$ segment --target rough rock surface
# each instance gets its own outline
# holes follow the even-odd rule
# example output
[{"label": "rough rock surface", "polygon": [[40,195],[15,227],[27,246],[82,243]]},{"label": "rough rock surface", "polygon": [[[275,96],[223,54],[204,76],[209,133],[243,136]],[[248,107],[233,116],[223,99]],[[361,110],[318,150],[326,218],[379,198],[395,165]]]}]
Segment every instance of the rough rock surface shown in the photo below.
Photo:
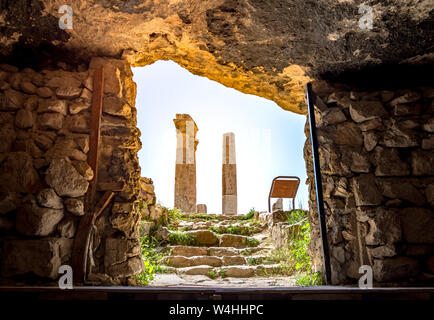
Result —
[{"label": "rough rock surface", "polygon": [[[65,201],[70,197],[82,197],[93,174],[84,165],[88,146],[78,139],[88,139],[92,90],[92,71],[103,65],[105,72],[104,96],[107,100],[102,119],[102,147],[100,161],[107,165],[98,172],[98,192],[116,190],[116,202],[127,208],[139,198],[147,205],[141,214],[153,223],[167,218],[167,212],[155,205],[156,197],[149,179],[140,186],[137,153],[140,145],[135,106],[136,89],[127,60],[134,66],[144,66],[160,59],[171,59],[195,74],[204,76],[238,90],[271,99],[285,109],[306,114],[303,85],[312,79],[346,79],[376,88],[362,92],[347,84],[333,88],[320,82],[314,83],[314,89],[324,103],[320,107],[320,155],[326,189],[327,222],[330,239],[334,283],[343,283],[346,278],[358,278],[356,266],[369,263],[379,270],[379,281],[402,279],[403,269],[419,277],[421,272],[411,259],[415,255],[429,273],[427,258],[432,254],[432,239],[424,234],[432,234],[433,179],[432,134],[434,130],[433,90],[415,82],[423,83],[432,72],[431,34],[432,14],[428,13],[429,1],[366,1],[374,10],[374,29],[365,31],[359,27],[358,1],[249,1],[245,0],[191,1],[112,1],[98,0],[94,3],[78,0],[69,2],[74,12],[74,30],[60,30],[58,26],[60,0],[18,1],[9,1],[2,13],[3,26],[0,53],[2,60],[19,66],[0,64],[0,193],[14,192],[37,195],[45,186],[42,179]],[[142,271],[136,223],[140,216],[110,206],[96,223],[94,267],[98,274],[119,280]],[[56,225],[52,210],[63,211],[39,206],[34,199],[30,204],[8,199],[4,204],[0,228],[9,230],[20,243],[20,230],[31,236],[49,233],[70,237],[73,229],[69,213]],[[312,237],[311,246],[313,270],[320,270],[320,247],[312,180],[309,176]],[[59,155],[69,157],[72,162],[54,169],[53,162]],[[393,83],[410,83],[411,90],[397,90]],[[311,154],[305,151],[308,175],[312,174]],[[217,245],[216,238],[204,234],[207,242]],[[257,268],[241,268],[244,273],[253,274]],[[38,252],[45,264],[51,256]],[[106,59],[95,55],[104,55],[123,59]]]},{"label": "rough rock surface", "polygon": [[8,192],[0,195],[0,214],[5,214],[11,211],[16,209],[18,206],[20,201],[20,197],[18,193],[14,192]]},{"label": "rough rock surface", "polygon": [[77,216],[81,216],[84,215],[84,203],[82,199],[74,198],[69,198],[65,199],[64,203],[67,211]]},{"label": "rough rock surface", "polygon": [[89,185],[87,180],[77,172],[77,171],[72,165],[72,164],[64,159],[54,159],[51,163],[47,171],[46,178],[46,182],[55,190],[58,195],[62,196],[75,197],[79,197],[85,194]]},{"label": "rough rock surface", "polygon": [[139,273],[143,270],[143,262],[140,256],[140,244],[134,241],[125,239],[107,238],[105,244],[105,251],[104,264],[107,272],[110,276],[117,277],[121,276],[126,277]]},{"label": "rough rock surface", "polygon": [[45,189],[43,189],[38,193],[37,198],[38,204],[41,206],[50,208],[55,209],[63,209],[63,204],[62,199],[58,196],[57,195],[53,189],[49,188]]},{"label": "rough rock surface", "polygon": [[42,185],[40,178],[33,166],[33,160],[30,154],[26,152],[13,152],[8,154],[7,158],[0,168],[0,191],[5,192],[14,192],[34,193],[41,189]]},{"label": "rough rock surface", "polygon": [[76,229],[77,226],[75,221],[71,217],[67,216],[57,225],[57,230],[59,233],[61,237],[70,239],[75,237]]},{"label": "rough rock surface", "polygon": [[384,282],[396,280],[400,280],[404,279],[409,280],[418,273],[419,269],[419,264],[417,260],[406,257],[399,257],[397,258],[389,258],[382,260],[375,260],[373,270],[374,277],[376,281]]},{"label": "rough rock surface", "polygon": [[403,228],[403,234],[405,239],[410,243],[419,243],[434,244],[434,213],[432,210],[421,208],[404,208],[401,213],[401,217]]},{"label": "rough rock surface", "polygon": [[192,235],[190,236],[194,237],[196,243],[202,245],[213,245],[217,244],[219,240],[218,239],[216,235],[211,231],[207,230],[198,230],[196,231],[188,231],[187,234]]},{"label": "rough rock surface", "polygon": [[[87,154],[89,150],[89,127],[93,72],[95,68],[103,66],[106,72],[105,97],[115,97],[114,101],[122,103],[120,109],[117,104],[108,109],[111,114],[103,113],[100,162],[106,164],[98,171],[97,200],[106,191],[116,190],[116,203],[122,203],[124,208],[129,208],[132,214],[118,214],[110,212],[111,204],[97,221],[97,232],[93,240],[96,249],[92,261],[96,273],[108,278],[106,283],[127,284],[129,277],[142,271],[140,255],[105,267],[105,239],[115,235],[120,238],[125,236],[138,242],[139,230],[138,225],[139,215],[134,204],[138,200],[140,173],[136,154],[140,148],[139,131],[136,127],[134,103],[136,92],[131,70],[125,61],[100,57],[80,66],[54,62],[47,67],[40,65],[33,70],[28,64],[19,68],[8,64],[0,63],[0,230],[9,237],[0,239],[0,247],[5,248],[4,243],[11,238],[19,241],[30,238],[45,240],[49,237],[59,237],[73,241],[80,218],[84,213],[84,197],[94,173],[87,163]],[[155,209],[156,198],[153,192],[144,194],[149,215],[157,221],[167,220],[167,211]],[[31,257],[36,260],[46,261],[45,252],[37,251]],[[147,189],[152,189],[152,180],[147,179],[144,184]],[[13,270],[21,274],[19,269],[9,269],[8,277],[13,276]],[[36,2],[25,4],[31,12]],[[67,255],[62,257],[62,263],[67,263]]]},{"label": "rough rock surface", "polygon": [[17,231],[24,235],[47,236],[53,233],[57,225],[62,219],[64,215],[63,210],[53,209],[51,208],[39,207],[35,200],[31,198],[24,202],[24,205],[18,210],[16,222],[17,226]]},{"label": "rough rock surface", "polygon": [[[331,256],[332,284],[350,283],[359,278],[358,267],[366,263],[373,267],[375,280],[379,282],[402,282],[424,281],[433,275],[420,267],[432,255],[433,245],[434,164],[429,142],[433,137],[429,127],[433,117],[431,88],[394,89],[382,90],[381,86],[369,91],[351,90],[347,84],[335,85],[315,83],[312,88],[318,94],[315,118],[319,120],[319,151],[325,204],[327,229]],[[313,167],[308,122],[305,131],[308,140],[305,145],[304,154],[306,161],[310,194],[310,207],[311,241],[309,245],[313,268],[320,271],[322,262],[314,183],[312,171]],[[336,108],[348,118],[345,122],[323,120],[331,113],[337,113]],[[276,228],[276,239],[282,236],[281,228]],[[363,138],[363,144],[358,140],[358,136]]]},{"label": "rough rock surface", "polygon": [[[60,56],[70,60],[87,59],[96,52],[106,56],[123,56],[136,66],[146,65],[160,59],[173,60],[195,74],[202,75],[243,92],[258,95],[275,101],[284,108],[299,113],[306,112],[303,86],[311,77],[316,78],[322,75],[334,75],[365,67],[374,67],[381,63],[390,64],[408,61],[416,63],[424,62],[432,41],[429,30],[433,19],[429,12],[430,0],[406,1],[395,0],[380,2],[371,0],[364,3],[371,6],[373,11],[373,30],[360,28],[364,13],[359,13],[360,3],[351,1],[290,1],[286,0],[270,1],[225,0],[217,1],[138,1],[99,1],[92,3],[80,0],[70,1],[73,12],[73,30],[63,30],[59,28],[59,7],[65,3],[61,1],[42,0],[32,4],[28,10],[23,11],[24,0],[10,2],[4,14],[4,39],[0,47],[0,53],[4,56],[30,49],[36,54],[32,57],[35,63],[50,53],[62,50]],[[27,21],[34,21],[34,25],[30,28]],[[46,86],[56,85],[55,79]],[[101,25],[106,26],[103,33]]]},{"label": "rough rock surface", "polygon": [[58,270],[65,257],[69,255],[72,247],[72,240],[60,238],[45,238],[47,239],[35,240],[18,240],[6,242],[4,245],[3,255],[1,263],[2,265],[2,276],[8,276],[32,273],[41,277],[56,279],[59,275]]},{"label": "rough rock surface", "polygon": [[247,246],[247,237],[239,235],[225,234],[224,234],[220,237],[220,241],[219,245],[222,247],[228,247],[243,248]]},{"label": "rough rock surface", "polygon": [[177,256],[177,255],[182,256],[187,256],[185,257],[192,256],[196,256],[207,255],[207,248],[203,247],[198,247],[180,246],[176,246],[171,248],[172,250],[172,255]]}]

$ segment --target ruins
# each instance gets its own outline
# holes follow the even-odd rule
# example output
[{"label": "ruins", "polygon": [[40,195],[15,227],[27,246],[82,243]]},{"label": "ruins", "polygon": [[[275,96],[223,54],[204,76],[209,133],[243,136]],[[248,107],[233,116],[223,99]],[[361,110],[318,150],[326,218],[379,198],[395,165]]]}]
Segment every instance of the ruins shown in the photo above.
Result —
[{"label": "ruins", "polygon": [[[158,60],[172,60],[196,75],[204,76],[231,88],[271,100],[288,112],[306,115],[305,85],[311,81],[318,99],[317,106],[319,149],[333,285],[356,284],[361,264],[373,266],[375,281],[380,284],[432,286],[434,275],[434,107],[432,33],[433,17],[429,1],[366,1],[374,8],[373,28],[361,27],[358,1],[231,1],[180,0],[176,1],[70,1],[73,23],[72,30],[59,28],[59,1],[44,0],[26,1],[16,0],[2,7],[2,35],[0,45],[0,226],[1,280],[6,283],[18,276],[28,280],[38,276],[43,282],[58,279],[58,266],[70,263],[79,224],[85,215],[84,198],[95,173],[88,163],[94,73],[97,68],[104,68],[103,104],[96,199],[102,198],[107,191],[115,195],[95,221],[88,278],[93,284],[126,285],[134,283],[135,276],[143,271],[140,242],[140,204],[146,217],[159,218],[151,180],[141,183],[137,153],[141,146],[137,123],[136,88],[130,68],[149,65]],[[176,173],[179,189],[175,188],[175,205],[189,212],[196,212],[195,168],[196,126],[186,125],[190,118],[177,117],[174,121],[179,133]],[[310,253],[313,270],[323,269],[309,129],[307,124],[304,154],[308,178],[311,234]],[[223,188],[223,198],[236,200],[236,184],[228,182]],[[224,162],[228,179],[234,179],[235,162]],[[236,213],[234,202],[223,200],[223,207]]]},{"label": "ruins", "polygon": [[235,142],[235,133],[225,133],[223,136],[222,165],[222,213],[226,215],[237,215],[237,186],[236,165]]},{"label": "ruins", "polygon": [[199,142],[196,136],[198,129],[196,124],[189,114],[177,114],[175,119],[173,120],[176,128],[177,140],[176,162],[175,177],[175,194],[174,207],[178,208],[185,212],[196,212],[196,160],[195,153]]}]

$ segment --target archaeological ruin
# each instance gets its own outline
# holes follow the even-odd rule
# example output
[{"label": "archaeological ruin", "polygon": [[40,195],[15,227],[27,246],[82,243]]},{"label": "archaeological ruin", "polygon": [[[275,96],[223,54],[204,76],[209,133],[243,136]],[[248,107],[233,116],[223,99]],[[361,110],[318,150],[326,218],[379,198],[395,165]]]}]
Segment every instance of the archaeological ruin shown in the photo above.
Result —
[{"label": "archaeological ruin", "polygon": [[222,214],[229,215],[237,215],[237,187],[236,164],[235,141],[235,137],[234,133],[225,133],[223,136],[222,168]]},{"label": "archaeological ruin", "polygon": [[[0,83],[0,280],[2,285],[57,285],[60,265],[77,265],[74,281],[77,285],[136,285],[136,276],[143,271],[140,236],[154,227],[167,225],[168,212],[157,203],[152,179],[142,177],[137,154],[141,147],[140,131],[137,127],[136,89],[131,68],[148,65],[160,60],[171,60],[198,76],[203,76],[234,89],[271,100],[288,112],[306,115],[306,141],[304,152],[309,188],[310,257],[313,271],[324,271],[323,240],[327,242],[332,285],[357,286],[360,265],[372,266],[375,286],[432,286],[434,282],[434,105],[432,33],[433,9],[429,0],[401,1],[364,1],[372,10],[372,26],[359,10],[362,1],[291,0],[145,1],[68,1],[72,14],[58,12],[64,1],[41,0],[1,2]],[[187,213],[207,213],[206,205],[196,204],[196,122],[188,115],[180,113],[173,119],[177,132],[175,206]],[[203,258],[172,258],[182,269],[209,263],[218,266],[242,263],[241,251],[249,245],[247,237],[192,230],[203,240],[194,255]],[[237,214],[235,135],[230,133],[223,136],[222,191],[222,212],[232,220]],[[315,95],[315,117],[325,214],[326,239],[321,238],[306,93],[309,82]],[[262,220],[276,237],[283,232],[274,215]],[[223,257],[223,248],[236,246],[236,258]],[[231,270],[235,276],[247,267]]]},{"label": "archaeological ruin", "polygon": [[174,122],[176,127],[177,137],[176,164],[175,179],[175,196],[174,207],[178,208],[186,212],[196,212],[196,160],[195,153],[199,142],[196,136],[198,129],[196,124],[189,114],[177,114]]}]

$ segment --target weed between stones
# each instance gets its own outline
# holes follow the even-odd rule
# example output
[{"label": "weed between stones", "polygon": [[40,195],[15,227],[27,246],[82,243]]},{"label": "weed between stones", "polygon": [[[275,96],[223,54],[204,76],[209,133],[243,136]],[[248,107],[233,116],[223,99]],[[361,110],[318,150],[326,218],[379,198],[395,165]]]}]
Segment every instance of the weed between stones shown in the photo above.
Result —
[{"label": "weed between stones", "polygon": [[248,237],[246,240],[246,244],[250,247],[256,247],[259,243],[260,242],[256,239],[251,237]]},{"label": "weed between stones", "polygon": [[173,231],[168,237],[168,242],[173,245],[177,244],[180,245],[193,245],[195,242],[195,238],[193,235],[178,231]]},{"label": "weed between stones", "polygon": [[155,273],[167,273],[167,269],[161,266],[160,262],[164,254],[157,250],[158,241],[154,237],[144,236],[141,240],[141,252],[144,264],[144,271],[136,276],[137,282],[141,285],[146,285],[154,279]]}]

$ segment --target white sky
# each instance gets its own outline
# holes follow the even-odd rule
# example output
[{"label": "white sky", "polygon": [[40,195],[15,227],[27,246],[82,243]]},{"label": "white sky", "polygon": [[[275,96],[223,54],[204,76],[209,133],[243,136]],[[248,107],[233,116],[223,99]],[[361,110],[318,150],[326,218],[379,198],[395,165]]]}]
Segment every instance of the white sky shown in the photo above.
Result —
[{"label": "white sky", "polygon": [[[266,211],[268,206],[267,201],[272,179],[279,175],[299,176],[301,181],[296,200],[296,208],[301,202],[304,208],[308,208],[305,164],[303,159],[304,129],[306,117],[283,110],[273,102],[256,96],[244,94],[203,77],[195,76],[172,61],[159,61],[151,65],[133,69],[134,80],[137,84],[137,95],[136,102],[138,121],[138,126],[141,131],[142,150],[138,151],[142,176],[153,178],[157,199],[160,203],[168,207],[174,207],[174,185],[176,154],[176,131],[173,121],[177,113],[189,113],[195,121],[199,130],[197,134],[199,142],[196,154],[197,202],[206,204],[210,213],[221,213],[222,192],[221,187],[222,153],[222,135],[227,132],[235,132],[238,200],[238,214],[246,214],[252,207],[260,211]],[[285,209],[290,205],[285,201]]]}]

